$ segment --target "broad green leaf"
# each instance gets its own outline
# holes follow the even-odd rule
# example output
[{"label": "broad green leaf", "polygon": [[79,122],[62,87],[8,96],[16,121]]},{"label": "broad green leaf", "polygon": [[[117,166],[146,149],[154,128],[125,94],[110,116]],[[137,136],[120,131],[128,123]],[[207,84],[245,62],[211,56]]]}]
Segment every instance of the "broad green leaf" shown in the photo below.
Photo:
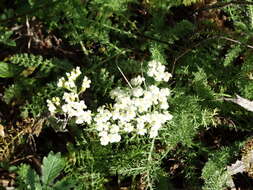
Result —
[{"label": "broad green leaf", "polygon": [[23,70],[22,67],[20,67],[16,65],[10,64],[11,63],[0,62],[0,78],[10,78],[15,76]]},{"label": "broad green leaf", "polygon": [[51,184],[53,181],[60,173],[64,167],[65,165],[65,161],[62,157],[61,159],[61,153],[53,154],[53,152],[50,152],[47,157],[44,157],[43,159],[42,174],[42,178],[43,186],[47,186]]}]

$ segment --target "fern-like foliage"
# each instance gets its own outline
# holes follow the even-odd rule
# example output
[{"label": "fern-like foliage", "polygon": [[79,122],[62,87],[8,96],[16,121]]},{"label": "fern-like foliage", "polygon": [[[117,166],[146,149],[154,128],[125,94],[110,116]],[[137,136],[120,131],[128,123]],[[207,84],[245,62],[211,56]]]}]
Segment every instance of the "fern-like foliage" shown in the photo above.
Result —
[{"label": "fern-like foliage", "polygon": [[42,189],[41,183],[40,182],[40,178],[36,172],[28,165],[22,164],[19,168],[18,174],[19,176],[19,185],[17,189],[23,190],[24,189]]},{"label": "fern-like foliage", "polygon": [[36,67],[42,64],[49,65],[50,65],[50,61],[46,60],[43,60],[42,56],[37,56],[30,54],[30,55],[26,53],[22,54],[16,54],[11,57],[10,56],[10,61],[14,64],[21,66],[28,67]]},{"label": "fern-like foliage", "polygon": [[231,64],[239,55],[242,51],[242,47],[239,45],[234,45],[236,46],[232,46],[231,49],[230,48],[227,54],[226,54],[224,62],[224,66],[227,66]]},{"label": "fern-like foliage", "polygon": [[237,85],[240,90],[240,94],[245,97],[251,99],[253,99],[253,92],[252,94],[253,85],[252,87],[253,81],[253,64],[252,66],[253,57],[250,52],[248,52],[244,54],[245,58],[245,60],[241,68],[241,71],[237,78],[241,79],[237,81]]},{"label": "fern-like foliage", "polygon": [[23,80],[18,80],[16,83],[11,85],[7,88],[6,88],[4,93],[3,100],[8,104],[9,104],[13,101],[16,101],[16,104],[22,104],[25,99],[25,97],[23,97],[23,93],[26,92],[26,94],[31,94],[31,92],[29,92],[29,88],[30,90],[34,88],[35,88],[36,84],[36,80],[35,80],[31,78],[20,78]]},{"label": "fern-like foliage", "polygon": [[[14,78],[15,82],[11,85],[5,88],[3,99],[7,104],[13,103],[17,105],[22,105],[22,117],[28,117],[29,115],[35,117],[40,117],[47,109],[45,103],[46,99],[51,97],[54,93],[52,89],[54,85],[54,82],[57,78],[54,73],[59,73],[70,70],[73,66],[67,61],[55,59],[45,59],[41,56],[37,56],[32,54],[16,54],[9,58],[10,63],[1,62],[6,66],[0,68],[0,75],[4,76],[8,76],[8,78]],[[29,96],[25,97],[23,95],[24,93]]]},{"label": "fern-like foliage", "polygon": [[10,87],[6,89],[4,94],[3,99],[5,102],[5,103],[9,104],[14,98],[18,98],[22,96],[22,86],[20,85],[16,85],[12,84],[14,85],[8,86]]},{"label": "fern-like foliage", "polygon": [[41,74],[42,72],[44,76],[46,75],[55,68],[55,66],[52,60],[45,59],[44,60],[42,56],[36,56],[32,54],[29,54],[26,53],[22,54],[16,54],[9,58],[10,62],[16,65],[21,66],[25,68],[21,75],[26,76],[27,76],[33,73],[37,67],[39,70]]},{"label": "fern-like foliage", "polygon": [[[180,89],[177,89],[177,95],[171,100],[174,104],[178,106],[172,108],[174,115],[174,119],[172,123],[166,129],[162,130],[161,137],[163,142],[166,142],[167,145],[173,145],[172,147],[176,146],[179,143],[184,145],[190,147],[194,144],[193,140],[196,134],[202,129],[209,126],[213,122],[213,118],[216,114],[216,110],[208,109],[202,107],[198,104],[199,98],[180,93]],[[180,105],[176,104],[180,102]]]},{"label": "fern-like foliage", "polygon": [[227,171],[227,167],[231,161],[233,157],[238,156],[239,152],[243,145],[243,143],[238,143],[238,142],[233,145],[229,147],[222,147],[221,150],[215,152],[210,155],[210,158],[202,170],[202,180],[203,178],[205,183],[203,189],[206,190],[218,190],[227,188],[231,177]]}]

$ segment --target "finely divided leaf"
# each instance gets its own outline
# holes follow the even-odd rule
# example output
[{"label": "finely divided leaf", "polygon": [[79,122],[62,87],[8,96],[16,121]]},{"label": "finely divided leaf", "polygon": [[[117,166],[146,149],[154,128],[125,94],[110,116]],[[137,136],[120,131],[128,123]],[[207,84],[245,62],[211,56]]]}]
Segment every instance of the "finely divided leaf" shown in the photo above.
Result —
[{"label": "finely divided leaf", "polygon": [[48,156],[43,158],[42,175],[42,179],[43,185],[47,186],[51,183],[52,183],[54,179],[58,176],[64,167],[65,165],[65,160],[62,158],[61,157],[60,153],[54,154],[52,153],[54,152],[50,152]]},{"label": "finely divided leaf", "polygon": [[36,190],[41,190],[41,186],[39,177],[35,171],[28,165],[24,164],[22,164],[19,168],[18,175],[19,173],[19,178],[22,183],[20,182],[19,188],[17,189]]}]

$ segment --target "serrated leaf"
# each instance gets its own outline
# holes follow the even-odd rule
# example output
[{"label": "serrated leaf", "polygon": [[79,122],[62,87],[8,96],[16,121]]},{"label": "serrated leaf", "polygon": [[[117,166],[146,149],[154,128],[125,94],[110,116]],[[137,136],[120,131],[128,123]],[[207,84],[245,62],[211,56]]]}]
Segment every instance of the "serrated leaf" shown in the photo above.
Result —
[{"label": "serrated leaf", "polygon": [[66,177],[59,181],[53,186],[54,190],[66,190],[64,189],[68,190],[75,187],[74,182],[70,179]]},{"label": "serrated leaf", "polygon": [[42,175],[42,181],[44,186],[47,186],[52,183],[55,178],[56,178],[63,169],[65,165],[65,160],[62,158],[60,153],[55,154],[52,152],[50,152],[47,157],[45,157],[43,158]]},{"label": "serrated leaf", "polygon": [[0,77],[3,78],[10,78],[15,76],[24,69],[21,68],[23,67],[20,67],[16,65],[11,64],[3,62],[0,62]]}]

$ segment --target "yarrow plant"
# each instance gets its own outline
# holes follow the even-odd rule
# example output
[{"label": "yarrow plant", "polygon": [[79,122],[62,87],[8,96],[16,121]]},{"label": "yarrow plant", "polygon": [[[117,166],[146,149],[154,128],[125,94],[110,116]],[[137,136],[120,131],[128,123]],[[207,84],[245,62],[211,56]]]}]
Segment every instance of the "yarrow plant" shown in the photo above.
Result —
[{"label": "yarrow plant", "polygon": [[50,100],[47,100],[48,109],[53,117],[57,113],[63,113],[70,118],[74,117],[77,124],[87,123],[98,133],[101,145],[109,145],[107,144],[121,141],[123,135],[147,135],[151,138],[155,138],[158,134],[159,129],[168,121],[172,119],[172,115],[167,111],[169,107],[168,102],[168,98],[170,95],[170,90],[167,88],[159,88],[159,84],[166,82],[172,77],[171,74],[165,71],[165,66],[157,61],[150,61],[148,64],[147,76],[154,79],[154,84],[147,85],[145,78],[139,75],[130,81],[130,87],[125,87],[113,89],[110,93],[110,97],[116,102],[111,106],[102,106],[97,109],[96,113],[92,113],[88,110],[84,111],[87,107],[84,101],[79,99],[79,94],[83,92],[90,87],[90,80],[86,77],[83,78],[81,89],[78,91],[76,83],[76,79],[80,76],[81,72],[79,67],[67,74],[67,80],[63,77],[59,79],[57,86],[60,88],[64,88],[67,92],[65,92],[62,98],[54,97]]},{"label": "yarrow plant", "polygon": [[110,143],[119,142],[123,134],[140,135],[147,135],[151,138],[155,138],[158,134],[159,129],[168,121],[172,119],[172,115],[167,110],[169,107],[168,102],[168,98],[170,94],[170,90],[167,88],[160,88],[158,87],[161,82],[167,82],[171,78],[171,74],[165,71],[165,66],[157,61],[150,61],[148,64],[148,68],[147,75],[155,80],[157,85],[151,84],[152,85],[147,85],[144,77],[140,76],[140,75],[130,81],[131,85],[130,87],[121,88],[117,88],[111,91],[110,97],[115,100],[114,105],[110,107],[102,106],[97,109],[97,113],[94,117],[93,121],[93,125],[97,131],[102,145],[106,145]]},{"label": "yarrow plant", "polygon": [[59,79],[57,85],[59,88],[63,88],[65,91],[63,95],[63,97],[53,97],[51,100],[47,100],[47,105],[50,112],[53,117],[56,113],[60,113],[64,114],[67,118],[75,118],[76,125],[77,124],[81,124],[85,122],[89,124],[90,124],[92,119],[90,110],[85,110],[87,107],[84,101],[83,100],[79,101],[79,94],[83,93],[86,89],[90,87],[90,85],[91,81],[85,76],[84,77],[80,88],[79,90],[76,84],[77,77],[78,78],[81,74],[80,67],[76,67],[78,68],[72,70],[70,73],[66,73],[67,79],[63,77]]}]

